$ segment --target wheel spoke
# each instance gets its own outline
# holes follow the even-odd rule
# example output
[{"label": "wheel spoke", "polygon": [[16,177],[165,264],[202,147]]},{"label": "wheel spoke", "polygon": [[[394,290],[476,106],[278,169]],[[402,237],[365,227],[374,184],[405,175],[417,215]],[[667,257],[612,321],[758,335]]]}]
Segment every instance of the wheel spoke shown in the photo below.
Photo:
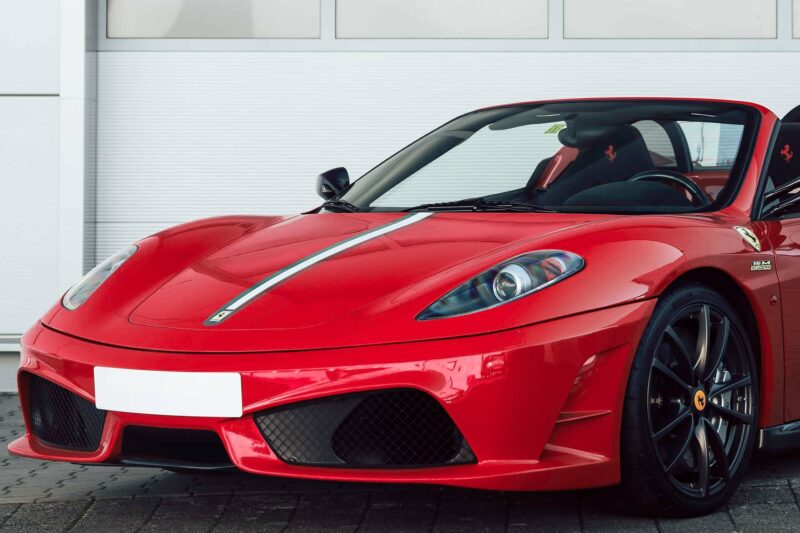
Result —
[{"label": "wheel spoke", "polygon": [[669,339],[678,352],[679,358],[685,364],[688,371],[691,372],[693,369],[693,359],[690,350],[672,326],[668,326],[665,331],[666,338]]},{"label": "wheel spoke", "polygon": [[657,442],[661,440],[669,434],[688,418],[691,418],[692,414],[690,409],[684,408],[674,419],[652,435],[653,439]]},{"label": "wheel spoke", "polygon": [[682,389],[684,389],[689,392],[693,391],[692,390],[692,386],[686,382],[668,367],[657,358],[654,359],[653,368],[671,381]]},{"label": "wheel spoke", "polygon": [[698,333],[695,353],[696,357],[694,367],[695,374],[699,380],[703,380],[705,376],[709,360],[710,326],[710,308],[708,304],[703,304],[697,316],[698,326]]},{"label": "wheel spoke", "polygon": [[716,465],[720,471],[722,477],[725,481],[729,481],[730,477],[730,469],[727,456],[723,442],[719,434],[707,419],[703,419],[703,423],[707,426],[706,432],[708,443],[714,455]]},{"label": "wheel spoke", "polygon": [[665,471],[667,474],[671,474],[680,462],[693,442],[695,433],[695,426],[693,421],[686,435],[686,438],[683,444],[677,454],[670,463],[666,466]]},{"label": "wheel spoke", "polygon": [[703,373],[701,379],[704,383],[710,381],[713,377],[716,370],[719,366],[724,356],[727,349],[730,332],[730,321],[727,317],[723,317],[721,324],[719,324],[719,330],[712,348],[706,359],[706,368],[703,369]]},{"label": "wheel spoke", "polygon": [[696,465],[698,473],[698,478],[697,487],[700,491],[702,496],[707,495],[710,470],[707,436],[706,428],[705,424],[701,422],[696,427],[694,435],[694,452]]},{"label": "wheel spoke", "polygon": [[741,466],[730,458],[740,456],[755,423],[756,398],[753,393],[757,378],[749,374],[751,353],[743,344],[737,324],[726,312],[707,301],[700,300],[683,307],[671,317],[652,355],[648,388],[649,416],[652,442],[663,470],[670,482],[699,498],[705,498],[724,483],[728,483]]},{"label": "wheel spoke", "polygon": [[735,381],[731,381],[712,385],[709,395],[709,399],[712,399],[723,394],[748,386],[752,385],[752,380],[750,376],[745,376]]},{"label": "wheel spoke", "polygon": [[747,424],[749,425],[753,423],[753,417],[750,415],[720,405],[709,401],[708,406],[724,418],[733,423],[742,424]]}]

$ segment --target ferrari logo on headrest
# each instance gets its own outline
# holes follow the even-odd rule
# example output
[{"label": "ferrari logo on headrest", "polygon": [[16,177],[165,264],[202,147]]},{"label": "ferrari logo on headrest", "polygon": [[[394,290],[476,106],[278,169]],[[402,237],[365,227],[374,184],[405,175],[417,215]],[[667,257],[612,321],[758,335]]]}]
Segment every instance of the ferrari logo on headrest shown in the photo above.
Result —
[{"label": "ferrari logo on headrest", "polygon": [[613,145],[609,145],[607,149],[604,151],[605,155],[609,162],[613,162],[616,157],[615,149]]},{"label": "ferrari logo on headrest", "polygon": [[793,157],[794,153],[793,152],[788,144],[787,143],[781,151],[780,150],[780,154],[784,159],[786,164],[787,163],[788,164]]}]

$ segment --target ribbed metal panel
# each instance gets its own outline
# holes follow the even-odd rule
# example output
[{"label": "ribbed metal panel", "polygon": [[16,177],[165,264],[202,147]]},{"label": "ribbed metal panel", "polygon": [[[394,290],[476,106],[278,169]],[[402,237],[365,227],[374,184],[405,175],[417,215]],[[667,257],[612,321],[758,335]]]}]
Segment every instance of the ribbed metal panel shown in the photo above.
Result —
[{"label": "ribbed metal panel", "polygon": [[239,213],[280,214],[309,209],[319,202],[313,188],[318,172],[344,164],[355,177],[417,137],[458,114],[485,105],[542,98],[614,95],[679,95],[757,100],[782,113],[797,104],[796,86],[800,73],[785,67],[795,56],[787,53],[519,53],[264,52],[104,52],[99,57],[97,256],[101,256],[157,229],[204,216]]}]

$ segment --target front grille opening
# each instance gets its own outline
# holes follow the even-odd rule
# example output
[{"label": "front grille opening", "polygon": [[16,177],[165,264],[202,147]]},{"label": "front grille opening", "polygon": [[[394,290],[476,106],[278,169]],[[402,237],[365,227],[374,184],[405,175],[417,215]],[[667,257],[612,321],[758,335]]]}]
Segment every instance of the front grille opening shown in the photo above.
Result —
[{"label": "front grille opening", "polygon": [[370,465],[390,464],[403,466],[444,464],[456,457],[462,448],[463,438],[449,416],[434,399],[425,394],[408,391],[394,394],[376,394],[365,397],[350,413],[333,434],[332,447],[335,454],[347,463]]},{"label": "front grille opening", "polygon": [[463,436],[445,410],[434,398],[418,390],[400,389],[339,396],[300,403],[255,414],[257,425],[270,446],[279,458],[290,464],[363,468],[405,468],[439,466],[475,463],[476,459]]},{"label": "front grille opening", "polygon": [[31,426],[30,430],[37,439],[46,444],[59,448],[80,451],[95,451],[99,446],[105,420],[106,412],[96,408],[93,403],[51,382],[33,374],[28,375],[28,403]]},{"label": "front grille opening", "polygon": [[214,466],[224,466],[232,464],[219,436],[215,432],[206,430],[160,428],[141,426],[128,426],[123,429],[121,456],[121,460],[138,461],[157,464],[180,464]]}]

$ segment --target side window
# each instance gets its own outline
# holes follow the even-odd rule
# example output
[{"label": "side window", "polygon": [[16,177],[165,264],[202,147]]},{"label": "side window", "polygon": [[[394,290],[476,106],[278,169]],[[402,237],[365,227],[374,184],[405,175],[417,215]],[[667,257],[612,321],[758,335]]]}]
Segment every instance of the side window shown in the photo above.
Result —
[{"label": "side window", "polygon": [[659,124],[652,120],[644,120],[632,124],[642,136],[655,166],[659,168],[676,168],[677,164],[673,146],[665,129]]},{"label": "side window", "polygon": [[730,170],[734,163],[743,134],[743,126],[739,124],[725,124],[712,122],[692,121],[680,121],[679,124],[687,140],[694,171],[711,170]]}]

